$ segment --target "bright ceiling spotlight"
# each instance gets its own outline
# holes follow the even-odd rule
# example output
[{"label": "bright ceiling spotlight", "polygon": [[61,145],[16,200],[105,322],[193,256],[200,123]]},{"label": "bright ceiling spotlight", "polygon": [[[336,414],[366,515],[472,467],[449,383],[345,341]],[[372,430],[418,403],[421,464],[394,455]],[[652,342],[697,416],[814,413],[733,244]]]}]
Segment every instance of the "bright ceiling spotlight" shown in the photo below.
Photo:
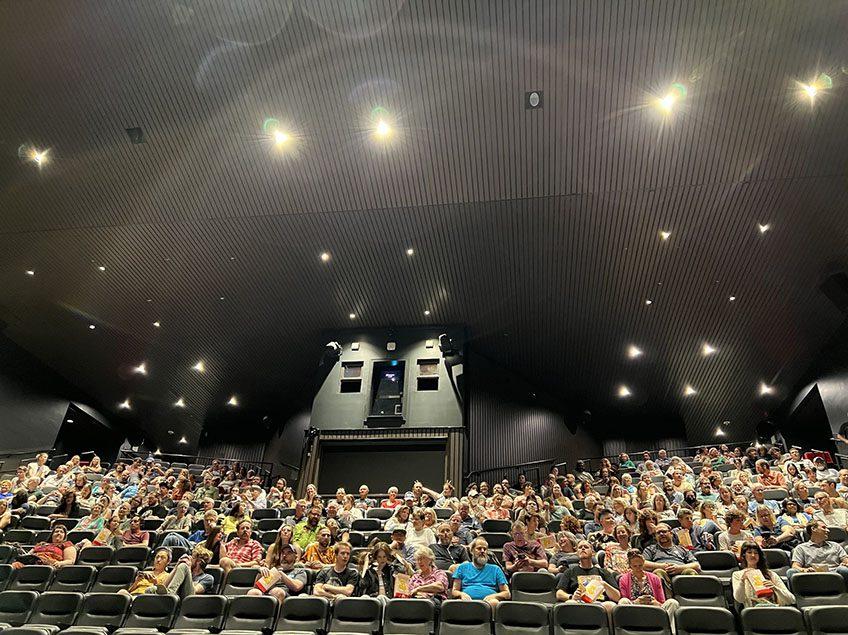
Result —
[{"label": "bright ceiling spotlight", "polygon": [[768,385],[764,382],[761,382],[759,388],[759,393],[761,396],[772,395],[775,391],[774,387]]},{"label": "bright ceiling spotlight", "polygon": [[796,82],[799,98],[803,101],[809,101],[811,108],[815,103],[816,99],[825,91],[831,89],[833,85],[832,78],[825,73],[821,73],[814,79],[808,83]]},{"label": "bright ceiling spotlight", "polygon": [[274,131],[273,136],[274,143],[277,148],[281,148],[285,145],[291,140],[291,136],[286,132],[278,129]]},{"label": "bright ceiling spotlight", "polygon": [[414,254],[415,253],[413,248],[411,247],[406,249],[406,255],[409,256],[413,256]]},{"label": "bright ceiling spotlight", "polygon": [[659,237],[660,235],[661,240],[666,241],[671,237],[671,232],[669,231],[664,231],[664,230],[659,232]]},{"label": "bright ceiling spotlight", "polygon": [[633,359],[637,358],[643,355],[643,351],[634,345],[630,345],[627,350],[627,354],[628,358]]},{"label": "bright ceiling spotlight", "polygon": [[716,353],[717,349],[709,344],[705,342],[702,346],[701,350],[701,354],[706,357]]},{"label": "bright ceiling spotlight", "polygon": [[102,266],[98,266],[99,271],[104,272],[105,272],[106,268],[107,267],[100,265]]},{"label": "bright ceiling spotlight", "polygon": [[173,405],[178,408],[184,408],[187,406],[183,397],[180,397]]},{"label": "bright ceiling spotlight", "polygon": [[683,393],[685,397],[687,397],[692,396],[697,394],[697,390],[692,386],[690,384],[686,384]]},{"label": "bright ceiling spotlight", "polygon": [[226,403],[226,405],[233,407],[237,407],[239,404],[239,402],[236,395],[232,395]]},{"label": "bright ceiling spotlight", "polygon": [[390,124],[386,121],[381,119],[377,123],[375,127],[374,132],[377,138],[384,140],[391,136],[392,130]]},{"label": "bright ceiling spotlight", "polygon": [[350,313],[348,318],[352,320],[356,318],[356,314],[354,313]]},{"label": "bright ceiling spotlight", "polygon": [[160,321],[156,321],[151,324],[155,327],[158,328],[162,327],[161,326],[161,322]]},{"label": "bright ceiling spotlight", "polygon": [[47,164],[49,162],[49,158],[48,154],[49,150],[38,150],[35,148],[31,148],[28,154],[29,159],[34,163],[40,168]]},{"label": "bright ceiling spotlight", "polygon": [[118,404],[118,408],[120,409],[127,410],[131,409],[131,404],[129,398],[126,398],[124,401]]},{"label": "bright ceiling spotlight", "polygon": [[87,327],[91,330],[95,330],[96,328],[97,327],[93,324],[89,324],[89,327]]},{"label": "bright ceiling spotlight", "polygon": [[632,393],[629,388],[625,385],[621,385],[617,391],[617,396],[620,398],[624,398],[631,397]]},{"label": "bright ceiling spotlight", "polygon": [[331,255],[327,252],[321,252],[320,257],[321,261],[326,263],[327,262],[331,259]]},{"label": "bright ceiling spotlight", "polygon": [[143,375],[147,376],[147,371],[146,364],[144,361],[137,366],[132,369],[134,373]]},{"label": "bright ceiling spotlight", "polygon": [[654,302],[651,299],[646,299],[644,304],[649,306]]},{"label": "bright ceiling spotlight", "polygon": [[763,234],[770,230],[770,224],[758,224],[758,229],[760,234]]},{"label": "bright ceiling spotlight", "polygon": [[425,310],[424,313],[425,316],[429,316],[431,314],[430,310]]},{"label": "bright ceiling spotlight", "polygon": [[185,436],[182,436],[179,441],[180,444],[187,444],[188,442]]},{"label": "bright ceiling spotlight", "polygon": [[729,295],[729,301],[732,302],[733,302],[737,299],[736,296],[731,295],[730,297]]},{"label": "bright ceiling spotlight", "polygon": [[25,271],[26,275],[30,276],[34,276],[35,275],[35,271],[33,270],[27,270]]},{"label": "bright ceiling spotlight", "polygon": [[191,368],[197,372],[202,373],[206,371],[204,362],[200,360]]},{"label": "bright ceiling spotlight", "polygon": [[665,116],[671,115],[685,97],[687,93],[686,87],[680,83],[673,83],[665,94],[654,99],[653,105],[659,112]]},{"label": "bright ceiling spotlight", "polygon": [[717,437],[724,437],[726,434],[720,425],[716,428],[715,435]]},{"label": "bright ceiling spotlight", "polygon": [[375,107],[370,114],[370,125],[374,138],[378,141],[383,142],[387,141],[393,136],[394,132],[391,115],[384,107]]}]

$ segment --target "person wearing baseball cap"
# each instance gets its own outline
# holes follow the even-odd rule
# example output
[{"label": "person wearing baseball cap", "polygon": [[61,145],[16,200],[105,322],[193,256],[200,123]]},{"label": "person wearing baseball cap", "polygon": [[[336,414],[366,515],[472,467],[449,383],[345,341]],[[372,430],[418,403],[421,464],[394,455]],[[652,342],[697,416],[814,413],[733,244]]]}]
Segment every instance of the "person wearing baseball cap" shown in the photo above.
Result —
[{"label": "person wearing baseball cap", "polygon": [[407,530],[405,526],[395,526],[391,533],[391,542],[389,546],[393,552],[401,556],[407,563],[414,564],[414,547],[406,544]]},{"label": "person wearing baseball cap", "polygon": [[[265,562],[265,566],[260,567],[258,578],[269,575],[273,567],[280,573],[280,579],[267,591],[267,595],[274,597],[281,603],[286,597],[294,596],[302,592],[308,581],[308,570],[300,566],[296,566],[301,556],[301,551],[298,545],[287,541],[291,536],[291,528],[283,525],[277,539],[268,551]],[[248,595],[263,595],[262,591],[255,587],[248,591]]]}]

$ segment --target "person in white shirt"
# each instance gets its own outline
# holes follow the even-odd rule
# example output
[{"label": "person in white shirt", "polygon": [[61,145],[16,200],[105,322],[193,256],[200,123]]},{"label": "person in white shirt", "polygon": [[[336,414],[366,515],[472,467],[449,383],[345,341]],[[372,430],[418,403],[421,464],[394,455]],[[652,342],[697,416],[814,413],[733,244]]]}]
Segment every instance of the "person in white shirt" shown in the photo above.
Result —
[{"label": "person in white shirt", "polygon": [[848,530],[848,512],[844,509],[834,507],[832,500],[825,492],[816,492],[815,499],[820,508],[814,512],[813,519],[824,521],[828,527],[837,527]]},{"label": "person in white shirt", "polygon": [[429,528],[425,526],[426,515],[422,510],[418,509],[412,515],[412,519],[410,523],[407,527],[406,544],[412,547],[424,546],[428,546],[436,542],[436,538],[434,532]]},{"label": "person in white shirt", "polygon": [[50,473],[50,468],[47,464],[48,456],[46,453],[40,453],[35,456],[36,460],[28,464],[26,472],[27,478],[34,478],[43,479]]}]

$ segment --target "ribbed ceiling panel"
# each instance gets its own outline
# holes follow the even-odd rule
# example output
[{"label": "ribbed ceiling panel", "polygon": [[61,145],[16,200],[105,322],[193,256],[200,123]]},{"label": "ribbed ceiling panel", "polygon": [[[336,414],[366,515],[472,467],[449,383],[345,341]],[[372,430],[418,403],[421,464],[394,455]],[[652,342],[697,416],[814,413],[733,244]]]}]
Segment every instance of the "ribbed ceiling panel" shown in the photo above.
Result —
[{"label": "ribbed ceiling panel", "polygon": [[[691,440],[707,439],[718,422],[730,418],[742,434],[782,397],[844,317],[816,289],[823,275],[845,261],[848,215],[845,162],[848,157],[848,5],[842,2],[571,2],[523,1],[401,2],[173,0],[57,3],[33,0],[0,4],[0,214],[0,313],[10,336],[109,406],[131,395],[137,416],[158,435],[177,425],[195,439],[204,418],[233,392],[258,408],[272,407],[310,383],[322,329],[349,325],[350,311],[367,325],[468,323],[475,349],[553,391],[600,410],[653,412],[684,417]],[[665,122],[647,103],[677,81],[688,87],[679,111]],[[794,82],[828,71],[835,84],[811,107],[798,99]],[[261,130],[267,117],[276,117],[299,137],[294,148],[280,156]],[[397,131],[390,144],[374,144],[370,114],[378,106],[389,110]],[[40,169],[16,156],[21,143],[50,148],[50,162]],[[543,109],[524,110],[524,92],[543,90]],[[124,128],[142,126],[147,143],[132,146]],[[766,401],[756,393],[760,380],[774,383],[779,393]],[[141,379],[125,369],[147,359],[150,375]],[[183,395],[190,406],[176,420],[170,403]],[[627,403],[613,396],[620,382],[635,392]],[[624,357],[631,342],[646,352],[637,362]],[[187,370],[199,358],[208,362],[205,376]],[[720,351],[707,359],[698,353],[705,340]],[[699,395],[682,399],[687,382]]]}]

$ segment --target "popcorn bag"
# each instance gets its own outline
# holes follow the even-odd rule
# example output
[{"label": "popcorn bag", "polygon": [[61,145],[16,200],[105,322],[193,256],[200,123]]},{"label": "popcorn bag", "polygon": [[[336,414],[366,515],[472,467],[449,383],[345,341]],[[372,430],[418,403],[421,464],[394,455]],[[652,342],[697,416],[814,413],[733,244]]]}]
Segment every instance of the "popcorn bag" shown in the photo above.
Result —
[{"label": "popcorn bag", "polygon": [[267,593],[275,584],[281,580],[282,576],[281,572],[276,568],[272,568],[267,575],[257,579],[254,585],[255,587],[264,593]]},{"label": "popcorn bag", "polygon": [[403,573],[399,573],[395,575],[394,592],[394,598],[410,598],[410,581],[411,579],[409,575]]},{"label": "popcorn bag", "polygon": [[691,540],[691,536],[688,530],[684,529],[678,529],[675,534],[678,540],[680,546],[685,548],[691,551],[694,547]]},{"label": "popcorn bag", "polygon": [[540,543],[544,550],[554,550],[557,545],[555,535],[547,534],[541,538]]},{"label": "popcorn bag", "polygon": [[591,603],[597,600],[603,593],[604,589],[602,580],[598,578],[589,579],[584,586],[580,598],[584,603]]},{"label": "popcorn bag", "polygon": [[755,593],[756,597],[761,598],[769,597],[773,595],[773,590],[765,586],[766,579],[759,570],[755,570],[752,574],[749,574],[749,578]]},{"label": "popcorn bag", "polygon": [[108,528],[104,527],[96,536],[92,542],[92,544],[98,545],[102,546],[107,544],[110,537],[111,533]]}]

